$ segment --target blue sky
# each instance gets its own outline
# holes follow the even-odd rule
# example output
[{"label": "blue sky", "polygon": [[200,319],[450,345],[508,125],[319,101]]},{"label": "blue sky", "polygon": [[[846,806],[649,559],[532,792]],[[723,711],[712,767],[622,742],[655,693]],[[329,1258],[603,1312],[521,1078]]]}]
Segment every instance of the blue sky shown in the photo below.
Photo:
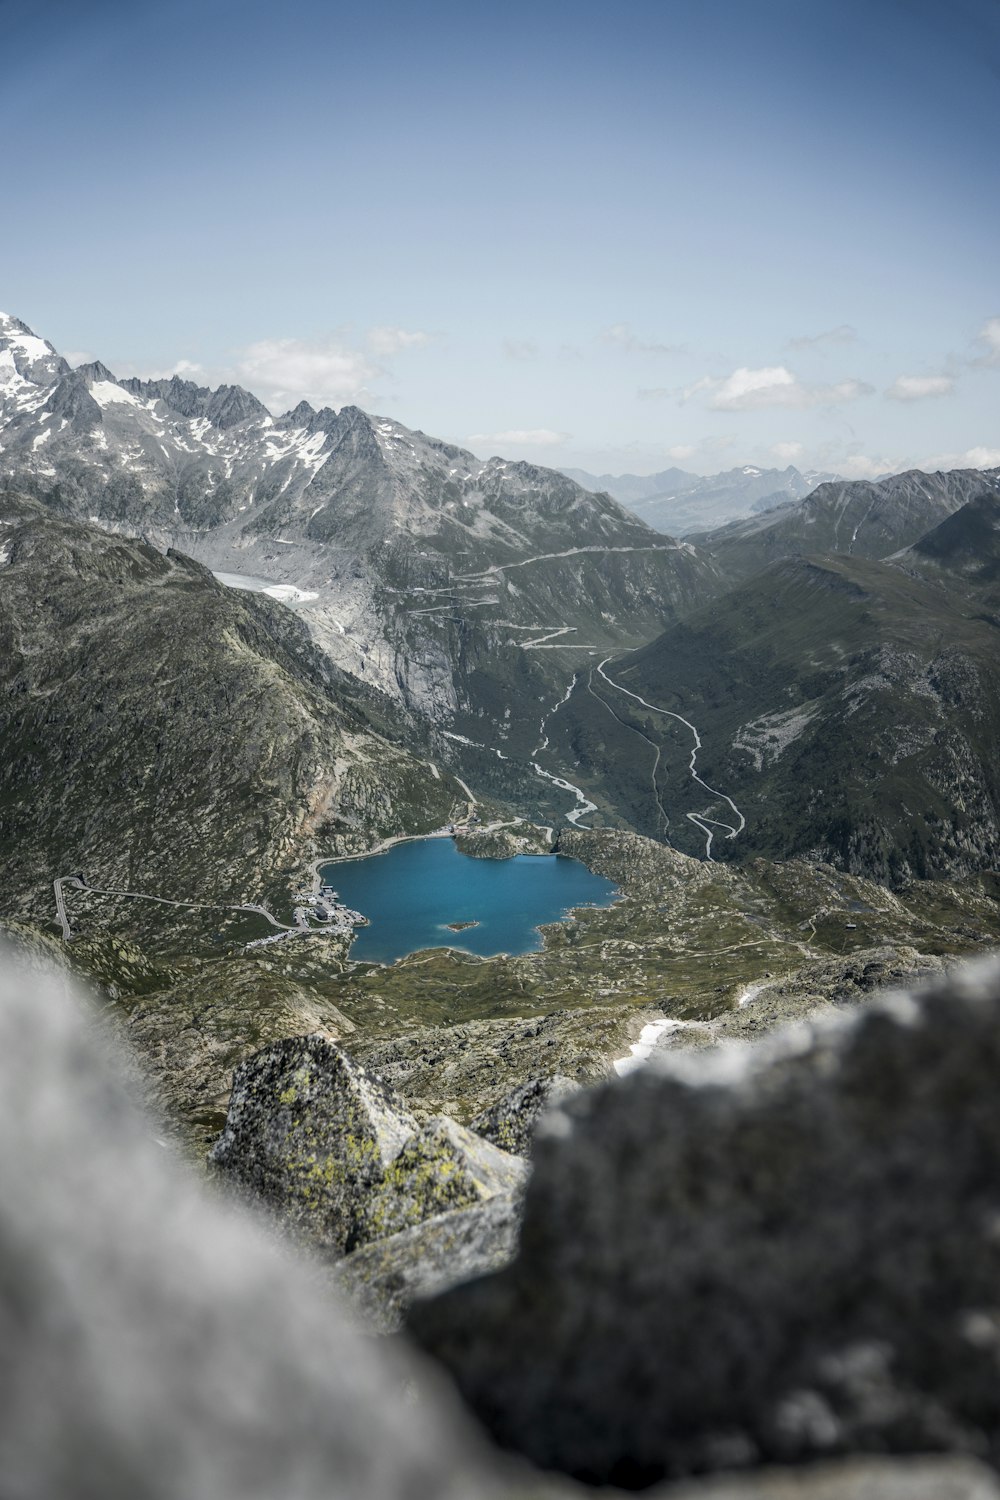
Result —
[{"label": "blue sky", "polygon": [[624,0],[614,9],[585,0],[342,4],[164,0],[154,7],[117,0],[0,0],[0,49],[6,61],[0,101],[0,301],[72,357],[100,357],[119,374],[185,371],[200,380],[238,379],[274,405],[352,401],[478,450],[615,472],[678,465],[706,473],[744,462],[793,463],[860,475],[913,464],[1000,463],[1000,214],[995,142],[1000,138],[1000,8],[991,0]]}]

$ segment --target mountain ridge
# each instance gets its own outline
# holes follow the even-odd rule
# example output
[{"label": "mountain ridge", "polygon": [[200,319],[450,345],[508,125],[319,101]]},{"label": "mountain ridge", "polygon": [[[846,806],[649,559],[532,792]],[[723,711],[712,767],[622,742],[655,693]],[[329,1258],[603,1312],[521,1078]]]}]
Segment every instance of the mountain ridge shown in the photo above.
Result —
[{"label": "mountain ridge", "polygon": [[802,498],[819,484],[836,477],[816,470],[803,473],[790,464],[783,470],[744,465],[712,475],[700,476],[674,467],[645,477],[630,474],[593,476],[580,469],[562,470],[587,488],[606,491],[661,532],[685,536],[710,524],[719,525],[761,510],[769,510]]}]

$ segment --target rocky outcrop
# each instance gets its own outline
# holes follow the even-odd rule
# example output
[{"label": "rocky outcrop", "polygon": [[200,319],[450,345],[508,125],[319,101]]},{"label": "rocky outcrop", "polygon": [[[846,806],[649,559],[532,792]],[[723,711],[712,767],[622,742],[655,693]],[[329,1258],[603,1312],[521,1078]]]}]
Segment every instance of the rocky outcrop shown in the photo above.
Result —
[{"label": "rocky outcrop", "polygon": [[553,830],[535,825],[524,820],[517,820],[513,825],[496,828],[474,828],[460,832],[456,835],[455,842],[460,851],[472,857],[496,859],[507,859],[522,854],[547,854],[552,852]]},{"label": "rocky outcrop", "polygon": [[380,1187],[385,1171],[417,1129],[417,1123],[394,1096],[325,1037],[312,1035],[278,1042],[251,1057],[236,1070],[225,1129],[209,1155],[214,1166],[269,1205],[289,1227],[332,1252],[342,1255],[363,1240],[361,1227],[368,1197]]},{"label": "rocky outcrop", "polygon": [[1000,1462],[1000,1422],[996,1400],[1000,1330],[1000,960],[959,972],[913,997],[890,998],[830,1022],[792,1028],[757,1045],[680,1055],[568,1100],[549,1116],[536,1141],[519,1256],[509,1269],[416,1306],[409,1321],[421,1343],[443,1361],[498,1441],[587,1481],[637,1485],[707,1469],[799,1462],[855,1451],[958,1450]]},{"label": "rocky outcrop", "polygon": [[333,1281],[347,1297],[365,1325],[383,1334],[400,1328],[405,1311],[418,1297],[427,1297],[475,1277],[501,1269],[514,1257],[522,1205],[521,1192],[503,1192],[473,1205],[438,1214],[410,1228],[359,1248],[333,1266]]},{"label": "rocky outcrop", "polygon": [[506,1152],[525,1157],[529,1155],[536,1125],[543,1112],[567,1098],[578,1090],[579,1085],[570,1079],[557,1075],[547,1078],[533,1078],[513,1090],[471,1122],[471,1129]]},{"label": "rocky outcrop", "polygon": [[[148,1500],[426,1500],[583,1500],[590,1492],[558,1477],[507,1466],[499,1454],[479,1446],[437,1379],[398,1342],[359,1339],[306,1265],[288,1258],[252,1218],[222,1205],[160,1144],[120,1080],[131,1067],[90,1023],[65,979],[28,974],[0,953],[0,1327],[0,1474],[16,1500],[102,1500],[121,1495]],[[997,1476],[968,1456],[875,1456],[714,1476],[649,1491],[650,1500],[1000,1500]],[[479,1271],[513,1244],[517,1202],[500,1195],[483,1205],[446,1214],[340,1261],[341,1282],[379,1318],[442,1275]],[[636,1389],[615,1384],[612,1370],[604,1385],[609,1411]],[[989,1363],[981,1324],[965,1327],[985,1362]],[[906,1279],[915,1265],[904,1241],[898,1271]],[[923,1322],[941,1314],[929,1303]]]},{"label": "rocky outcrop", "polygon": [[383,1239],[447,1211],[469,1207],[501,1193],[514,1193],[523,1187],[527,1172],[524,1163],[445,1116],[434,1118],[412,1135],[384,1170],[377,1188],[368,1195],[361,1212],[358,1228],[358,1243]]},{"label": "rocky outcrop", "polygon": [[279,1042],[254,1055],[236,1069],[225,1128],[209,1155],[213,1166],[268,1205],[288,1229],[337,1257],[375,1240],[386,1239],[433,1217],[485,1201],[499,1193],[514,1194],[524,1185],[526,1165],[443,1115],[420,1126],[401,1100],[324,1036],[312,1035]]}]

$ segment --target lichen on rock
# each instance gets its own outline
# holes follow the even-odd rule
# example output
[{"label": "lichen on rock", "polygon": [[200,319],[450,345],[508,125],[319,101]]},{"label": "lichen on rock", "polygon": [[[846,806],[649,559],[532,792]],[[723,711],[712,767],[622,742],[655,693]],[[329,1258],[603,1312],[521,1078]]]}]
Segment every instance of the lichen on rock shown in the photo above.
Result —
[{"label": "lichen on rock", "polygon": [[527,1173],[525,1164],[443,1115],[420,1125],[400,1099],[326,1037],[311,1035],[278,1042],[254,1055],[236,1069],[226,1127],[210,1152],[210,1162],[229,1179],[264,1201],[287,1229],[336,1258],[372,1241],[385,1238],[447,1212],[521,1190]]},{"label": "lichen on rock", "polygon": [[417,1298],[430,1296],[457,1284],[499,1269],[513,1259],[522,1212],[522,1195],[519,1191],[505,1192],[432,1217],[388,1237],[359,1247],[333,1267],[334,1284],[347,1296],[363,1324],[380,1333],[396,1332],[402,1325],[406,1309]]},{"label": "lichen on rock", "polygon": [[382,1180],[367,1197],[360,1216],[358,1243],[382,1239],[450,1210],[468,1207],[501,1193],[511,1193],[523,1187],[526,1174],[525,1164],[447,1117],[439,1116],[426,1123],[409,1139],[383,1173]]},{"label": "lichen on rock", "polygon": [[226,1127],[209,1154],[213,1166],[266,1202],[286,1225],[331,1252],[342,1254],[357,1245],[365,1200],[418,1125],[396,1097],[325,1037],[313,1035],[278,1042],[251,1057],[236,1069]]}]

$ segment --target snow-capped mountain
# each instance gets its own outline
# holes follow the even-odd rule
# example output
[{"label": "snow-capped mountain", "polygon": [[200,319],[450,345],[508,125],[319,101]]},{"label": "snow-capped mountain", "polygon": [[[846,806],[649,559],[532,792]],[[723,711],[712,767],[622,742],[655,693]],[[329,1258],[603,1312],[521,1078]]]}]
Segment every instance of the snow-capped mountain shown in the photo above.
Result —
[{"label": "snow-capped mountain", "polygon": [[596,652],[636,644],[705,596],[717,573],[691,546],[665,538],[607,495],[593,494],[556,471],[495,457],[484,461],[461,448],[354,407],[315,410],[306,401],[277,418],[241,387],[205,388],[177,377],[164,380],[120,379],[100,361],[71,369],[52,347],[16,319],[0,316],[0,481],[68,515],[193,556],[227,581],[270,590],[274,597],[293,601],[329,659],[478,744],[513,749],[512,683],[532,708],[523,730],[525,754],[535,751],[542,702],[558,702],[575,670]]},{"label": "snow-capped mountain", "polygon": [[186,380],[120,380],[100,361],[72,370],[50,345],[17,320],[0,314],[0,471],[34,477],[44,489],[58,486],[63,502],[110,525],[130,524],[172,540],[224,529],[226,540],[239,551],[259,538],[339,544],[364,551],[405,534],[430,540],[439,551],[474,566],[545,545],[653,542],[645,526],[620,506],[589,494],[557,472],[495,458],[483,462],[467,451],[352,407],[315,410],[306,402],[276,418],[251,394],[236,385],[206,389]]},{"label": "snow-capped mountain", "polygon": [[45,402],[52,387],[62,378],[70,374],[70,367],[49,343],[35,335],[27,325],[9,315],[0,313],[0,419],[5,425],[19,416],[28,416]]}]

